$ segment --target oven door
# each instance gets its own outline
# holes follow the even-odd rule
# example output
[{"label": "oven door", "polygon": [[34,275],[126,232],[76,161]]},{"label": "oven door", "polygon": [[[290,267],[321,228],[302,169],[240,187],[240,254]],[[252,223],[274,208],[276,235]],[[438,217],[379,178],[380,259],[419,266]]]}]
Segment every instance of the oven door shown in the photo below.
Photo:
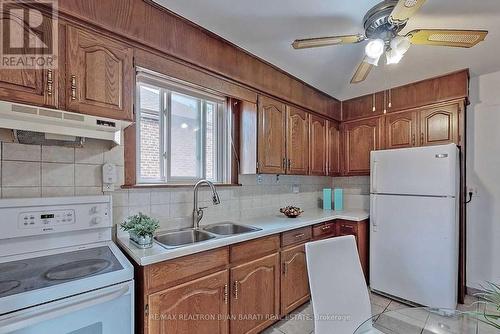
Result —
[{"label": "oven door", "polygon": [[0,317],[0,334],[8,333],[19,334],[133,334],[133,281],[130,281],[71,297],[8,314]]}]

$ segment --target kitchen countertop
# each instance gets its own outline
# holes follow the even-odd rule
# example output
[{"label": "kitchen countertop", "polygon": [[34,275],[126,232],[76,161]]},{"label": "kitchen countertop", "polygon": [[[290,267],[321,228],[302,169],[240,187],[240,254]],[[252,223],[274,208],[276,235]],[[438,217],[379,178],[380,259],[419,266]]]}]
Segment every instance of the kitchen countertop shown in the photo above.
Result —
[{"label": "kitchen countertop", "polygon": [[249,219],[232,221],[233,223],[253,226],[261,229],[261,230],[253,232],[230,236],[225,236],[189,245],[171,249],[166,249],[154,241],[153,248],[141,249],[135,246],[129,239],[127,234],[122,232],[117,237],[117,242],[124,251],[138,264],[143,266],[192,254],[258,238],[324,222],[336,219],[340,219],[359,222],[368,219],[370,213],[365,210],[349,210],[339,211],[316,209],[308,209],[300,217],[292,219],[280,214]]}]

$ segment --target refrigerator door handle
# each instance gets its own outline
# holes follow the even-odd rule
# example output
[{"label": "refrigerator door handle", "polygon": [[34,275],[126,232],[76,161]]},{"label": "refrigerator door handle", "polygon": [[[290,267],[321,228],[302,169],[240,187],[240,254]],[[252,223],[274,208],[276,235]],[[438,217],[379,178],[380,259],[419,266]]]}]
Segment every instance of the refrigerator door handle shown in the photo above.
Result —
[{"label": "refrigerator door handle", "polygon": [[373,161],[372,174],[372,192],[375,193],[377,192],[377,161],[375,160]]},{"label": "refrigerator door handle", "polygon": [[372,226],[373,232],[377,232],[378,228],[378,223],[376,219],[376,212],[377,208],[376,203],[376,196],[373,195],[372,194],[373,198],[371,205],[372,211],[370,219],[371,219]]}]

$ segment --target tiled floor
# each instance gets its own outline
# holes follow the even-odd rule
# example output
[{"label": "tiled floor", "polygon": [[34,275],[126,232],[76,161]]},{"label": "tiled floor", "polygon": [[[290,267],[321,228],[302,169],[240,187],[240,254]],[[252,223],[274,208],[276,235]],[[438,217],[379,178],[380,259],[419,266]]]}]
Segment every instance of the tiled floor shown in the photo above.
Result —
[{"label": "tiled floor", "polygon": [[[277,323],[272,327],[263,332],[263,334],[314,334],[313,311],[312,306],[308,303],[298,309],[290,316]],[[370,297],[372,308],[372,314],[374,315],[382,313],[385,311],[392,311],[410,307],[398,302],[373,293],[371,293]],[[459,306],[458,308],[463,311],[482,311],[484,306],[477,304],[477,297],[466,296],[465,304]],[[500,334],[498,330],[484,324],[480,323],[477,330],[473,330],[478,334]],[[417,321],[422,321],[422,319],[414,319]],[[449,334],[453,332],[445,332]]]}]

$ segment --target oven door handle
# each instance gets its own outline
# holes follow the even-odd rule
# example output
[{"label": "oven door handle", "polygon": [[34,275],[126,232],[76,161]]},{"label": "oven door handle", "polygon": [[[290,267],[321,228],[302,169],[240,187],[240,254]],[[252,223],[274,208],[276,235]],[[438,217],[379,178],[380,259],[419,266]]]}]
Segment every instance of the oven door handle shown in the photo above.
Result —
[{"label": "oven door handle", "polygon": [[[129,292],[129,286],[128,284],[103,293],[94,293],[90,296],[86,296],[83,298],[80,296],[70,297],[71,300],[57,304],[39,311],[21,311],[18,315],[14,315],[0,321],[0,334],[8,333],[22,329],[50,319],[56,318],[60,316],[99,304],[101,304],[113,300],[122,296]],[[48,305],[41,305],[44,307]]]}]

